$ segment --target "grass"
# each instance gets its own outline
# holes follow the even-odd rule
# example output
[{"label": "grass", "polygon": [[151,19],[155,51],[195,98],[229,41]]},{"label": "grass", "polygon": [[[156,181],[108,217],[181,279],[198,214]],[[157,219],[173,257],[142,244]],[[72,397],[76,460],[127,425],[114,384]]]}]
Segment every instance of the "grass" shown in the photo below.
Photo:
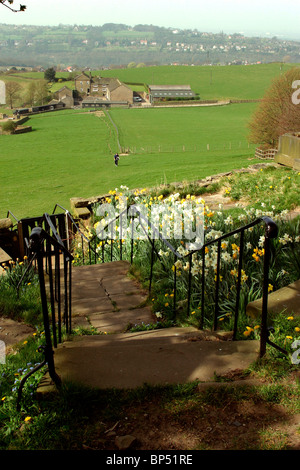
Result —
[{"label": "grass", "polygon": [[[35,392],[44,369],[27,380],[22,396],[21,411],[16,412],[16,400],[18,387],[21,379],[30,369],[41,361],[40,353],[37,352],[37,345],[43,342],[43,336],[40,332],[23,344],[19,345],[17,354],[9,356],[7,364],[0,367],[1,376],[0,419],[0,450],[111,450],[115,449],[114,439],[116,435],[132,434],[137,436],[142,450],[151,441],[151,450],[170,449],[197,450],[201,444],[206,450],[222,448],[227,439],[227,449],[244,450],[281,450],[288,449],[290,444],[288,432],[279,430],[280,422],[286,425],[293,414],[299,413],[300,405],[299,384],[284,381],[293,373],[293,369],[287,362],[285,366],[285,376],[272,381],[277,365],[273,360],[273,371],[268,370],[260,386],[246,385],[239,387],[229,382],[220,387],[209,386],[201,390],[197,381],[181,385],[151,386],[146,384],[142,387],[131,390],[95,390],[67,382],[58,393],[41,395],[37,399]],[[228,433],[228,427],[235,419],[246,423],[246,428],[238,428],[237,432]],[[257,366],[257,371],[263,373],[266,360]],[[212,441],[210,440],[212,428],[219,431]],[[258,377],[258,373],[250,370],[248,374],[253,378]]]},{"label": "grass", "polygon": [[295,65],[287,64],[273,63],[275,64],[266,64],[243,66],[196,66],[192,67],[180,66],[159,66],[145,67],[130,69],[104,70],[106,71],[93,72],[93,76],[99,73],[105,77],[110,76],[117,77],[124,82],[130,82],[162,85],[179,84],[189,84],[194,92],[199,94],[201,100],[216,99],[260,99],[274,78]]},{"label": "grass", "polygon": [[[294,209],[300,205],[299,184],[300,173],[295,172],[290,168],[284,167],[278,168],[272,166],[262,169],[259,173],[249,174],[245,174],[241,173],[232,175],[224,181],[224,191],[230,198],[237,201],[241,200],[253,205],[255,207],[262,207],[261,204],[263,202],[264,206],[269,208],[276,207],[276,209],[281,211]],[[263,201],[261,201],[263,195]]]},{"label": "grass", "polygon": [[[115,132],[108,118],[100,118],[88,112],[61,111],[31,117],[29,124],[33,127],[33,132],[19,135],[1,135],[1,170],[4,177],[0,188],[1,208],[1,216],[5,217],[8,210],[12,211],[17,218],[36,216],[52,211],[56,202],[69,209],[70,197],[88,197],[106,193],[113,188],[124,184],[131,188],[156,186],[162,183],[169,183],[185,180],[190,181],[235,168],[247,166],[255,151],[246,144],[246,124],[254,108],[253,104],[242,104],[213,109],[192,108],[180,110],[114,110],[110,113],[118,127],[122,144],[127,145],[144,145],[149,144],[153,146],[151,155],[142,152],[122,157],[118,169],[113,164],[113,153],[118,150]],[[158,151],[159,145],[168,149],[165,153]],[[183,151],[182,145],[191,146],[189,151]],[[172,145],[176,146],[173,152],[169,152]],[[239,141],[243,141],[244,148],[240,147]],[[210,151],[206,149],[210,142]]]}]

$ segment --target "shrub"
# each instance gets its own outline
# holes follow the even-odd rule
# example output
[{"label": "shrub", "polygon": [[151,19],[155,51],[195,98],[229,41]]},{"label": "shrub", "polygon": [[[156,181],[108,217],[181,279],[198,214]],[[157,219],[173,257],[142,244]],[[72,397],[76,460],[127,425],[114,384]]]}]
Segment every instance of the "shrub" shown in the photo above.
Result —
[{"label": "shrub", "polygon": [[16,123],[12,122],[14,121],[9,120],[2,124],[2,131],[6,133],[13,133],[16,127]]}]

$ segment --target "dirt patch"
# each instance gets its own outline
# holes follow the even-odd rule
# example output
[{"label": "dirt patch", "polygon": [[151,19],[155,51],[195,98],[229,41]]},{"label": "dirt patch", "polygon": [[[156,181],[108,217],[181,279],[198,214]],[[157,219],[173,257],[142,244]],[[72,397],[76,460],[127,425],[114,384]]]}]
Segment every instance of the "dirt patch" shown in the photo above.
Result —
[{"label": "dirt patch", "polygon": [[6,353],[8,353],[12,350],[13,346],[24,340],[34,333],[35,330],[31,327],[20,322],[18,322],[8,318],[0,317],[0,341],[4,341],[6,348]]},{"label": "dirt patch", "polygon": [[249,399],[231,400],[227,397],[223,403],[217,402],[210,405],[201,401],[201,391],[189,400],[173,399],[169,401],[163,401],[158,397],[146,403],[137,403],[122,410],[122,417],[119,421],[107,423],[97,420],[91,425],[91,429],[86,428],[82,446],[87,449],[102,450],[118,450],[118,441],[120,437],[131,436],[131,449],[140,450],[285,450],[300,450],[300,437],[299,433],[300,419],[300,414],[290,416],[282,406],[271,404]]}]

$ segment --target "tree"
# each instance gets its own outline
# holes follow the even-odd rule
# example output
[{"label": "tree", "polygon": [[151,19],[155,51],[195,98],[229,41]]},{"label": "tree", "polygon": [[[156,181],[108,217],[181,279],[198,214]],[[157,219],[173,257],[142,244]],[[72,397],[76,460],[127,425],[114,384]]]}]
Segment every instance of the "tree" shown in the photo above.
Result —
[{"label": "tree", "polygon": [[8,102],[9,102],[11,110],[13,107],[13,102],[14,100],[19,98],[19,93],[22,88],[20,84],[18,82],[11,81],[7,82],[6,83],[6,97]]},{"label": "tree", "polygon": [[249,138],[250,142],[261,145],[266,148],[276,148],[278,144],[279,138],[282,135],[289,132],[300,132],[300,102],[298,105],[296,100],[292,98],[297,93],[297,89],[295,93],[295,87],[300,79],[300,68],[295,67],[274,80],[272,84],[263,97],[249,124],[250,133]]},{"label": "tree", "polygon": [[38,103],[42,105],[46,103],[47,102],[49,98],[49,94],[48,90],[47,83],[45,80],[38,80],[36,83],[35,94],[35,98]]},{"label": "tree", "polygon": [[55,80],[56,71],[55,70],[52,66],[51,68],[48,68],[44,73],[44,79],[48,81],[49,82],[54,82]]},{"label": "tree", "polygon": [[26,7],[25,5],[21,5],[20,3],[19,9],[15,9],[8,5],[8,4],[12,5],[14,1],[15,0],[0,0],[0,4],[1,4],[7,8],[11,10],[11,11],[17,13],[15,12],[25,11]]},{"label": "tree", "polygon": [[36,96],[36,83],[33,81],[31,81],[28,86],[27,91],[26,99],[30,106],[33,106],[35,102]]}]

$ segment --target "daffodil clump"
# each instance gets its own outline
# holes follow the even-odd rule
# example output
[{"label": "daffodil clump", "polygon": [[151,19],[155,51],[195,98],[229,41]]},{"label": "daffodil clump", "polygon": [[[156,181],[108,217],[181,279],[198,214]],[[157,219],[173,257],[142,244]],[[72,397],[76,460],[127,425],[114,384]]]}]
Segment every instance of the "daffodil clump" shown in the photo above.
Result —
[{"label": "daffodil clump", "polygon": [[0,387],[1,391],[0,402],[0,436],[1,448],[5,448],[5,443],[9,441],[12,435],[25,425],[30,425],[39,418],[39,412],[38,405],[36,401],[36,391],[41,379],[46,371],[46,367],[42,367],[27,378],[23,386],[20,403],[20,413],[17,408],[18,393],[22,379],[42,363],[44,359],[44,355],[39,347],[45,345],[45,339],[43,330],[38,329],[18,346],[13,355],[10,351],[6,356],[5,364],[0,364]]},{"label": "daffodil clump", "polygon": [[7,263],[3,263],[1,266],[3,275],[0,277],[1,283],[14,288],[21,288],[25,286],[38,281],[38,278],[35,271],[33,266],[29,264],[28,256],[27,258],[26,254],[22,260],[18,258],[15,260],[11,260]]},{"label": "daffodil clump", "polygon": [[[130,260],[133,252],[133,263],[143,282],[149,279],[152,251],[152,246],[148,239],[154,239],[155,246],[152,285],[153,311],[159,313],[160,317],[169,320],[174,320],[174,314],[197,319],[203,314],[205,324],[211,325],[214,309],[216,283],[219,289],[219,310],[218,321],[231,329],[236,298],[241,247],[239,233],[222,239],[220,250],[220,263],[218,268],[218,243],[211,243],[205,247],[205,265],[203,266],[202,250],[198,249],[200,242],[209,243],[264,216],[268,216],[277,224],[279,231],[277,238],[271,240],[271,250],[268,287],[270,293],[300,278],[300,242],[299,219],[290,220],[287,210],[279,211],[273,204],[270,208],[263,202],[246,208],[237,203],[235,210],[225,212],[221,204],[217,210],[212,210],[202,198],[188,193],[183,199],[177,192],[166,197],[153,195],[145,189],[130,191],[125,185],[110,191],[104,202],[114,210],[99,217],[99,208],[104,209],[101,205],[96,206],[94,224],[88,235],[93,242],[98,262],[120,259],[120,251],[122,251],[122,259]],[[244,238],[242,267],[240,280],[241,288],[239,310],[244,314],[248,302],[262,297],[262,285],[265,251],[265,225],[263,221],[257,225],[246,230]],[[139,208],[145,218],[152,222],[148,225],[137,217],[121,219],[119,215],[132,204]],[[196,231],[193,241],[186,236],[186,226],[195,229],[195,217],[202,221],[203,240]],[[205,301],[205,312],[201,312],[202,284],[202,275],[203,271],[205,275],[204,297]],[[187,313],[189,276],[191,281],[190,311]],[[159,205],[162,209],[159,218],[153,222],[153,213]],[[116,218],[113,235],[108,223]],[[81,259],[80,242],[74,259]],[[176,290],[174,291],[174,280],[176,280]],[[134,230],[135,237],[131,236]],[[153,230],[154,224],[157,231]]]},{"label": "daffodil clump", "polygon": [[237,173],[224,180],[224,196],[229,197],[237,201],[242,199],[249,204],[259,206],[261,199],[268,206],[276,206],[277,210],[283,210],[288,208],[290,210],[299,205],[299,195],[300,173],[286,167],[279,168],[271,164],[265,167],[256,172],[250,173]]}]

